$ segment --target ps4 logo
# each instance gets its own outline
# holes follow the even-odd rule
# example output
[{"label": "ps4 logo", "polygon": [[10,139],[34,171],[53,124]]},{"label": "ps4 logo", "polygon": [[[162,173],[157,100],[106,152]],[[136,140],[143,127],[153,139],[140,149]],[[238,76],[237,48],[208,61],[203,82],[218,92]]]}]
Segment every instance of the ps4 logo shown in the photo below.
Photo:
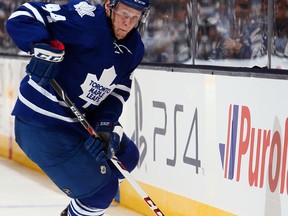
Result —
[{"label": "ps4 logo", "polygon": [[[204,169],[201,165],[200,154],[200,146],[198,136],[198,109],[196,106],[193,113],[190,108],[185,110],[185,105],[176,103],[172,105],[173,109],[171,110],[168,108],[171,104],[167,101],[146,99],[143,101],[141,89],[139,83],[135,77],[134,83],[135,97],[135,130],[131,138],[136,144],[140,153],[138,167],[142,166],[148,152],[151,154],[153,162],[159,162],[161,154],[159,150],[163,144],[170,149],[170,155],[166,155],[166,166],[175,167],[179,163],[183,163],[195,168],[196,174],[200,174]],[[179,127],[184,128],[178,124],[182,121],[180,121],[182,114],[188,114],[189,112],[188,118],[190,118],[190,126],[188,123],[185,127],[187,127],[187,133],[183,134],[177,133]],[[179,141],[179,137],[185,140],[183,148]],[[164,144],[163,141],[157,141],[162,139],[161,138],[172,140]],[[148,131],[147,131],[144,126],[144,120],[146,125],[153,129]],[[150,104],[149,112],[146,111],[147,104]],[[154,125],[154,121],[161,122],[161,124]],[[155,118],[151,121],[151,115],[153,116],[154,113]],[[152,137],[152,139],[148,140],[149,146],[146,140]],[[154,111],[158,114],[156,117]],[[173,131],[169,132],[171,127]]]}]

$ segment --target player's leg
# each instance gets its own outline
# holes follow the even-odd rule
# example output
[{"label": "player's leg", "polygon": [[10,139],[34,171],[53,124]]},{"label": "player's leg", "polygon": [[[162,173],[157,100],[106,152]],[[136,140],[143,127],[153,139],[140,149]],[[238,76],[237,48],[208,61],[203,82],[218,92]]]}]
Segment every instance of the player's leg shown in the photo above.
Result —
[{"label": "player's leg", "polygon": [[[111,162],[111,177],[101,189],[93,195],[85,198],[79,199],[75,199],[71,201],[67,209],[62,212],[61,216],[65,216],[67,215],[71,216],[82,215],[92,215],[99,216],[105,213],[105,211],[113,200],[118,190],[119,178],[123,178],[122,174],[118,170]],[[121,143],[121,147],[117,155],[118,159],[120,159],[123,164],[127,169],[128,171],[132,171],[136,167],[139,157],[139,152],[135,144],[124,134]]]},{"label": "player's leg", "polygon": [[[69,205],[69,216],[77,215],[80,210],[82,215],[93,215],[98,216],[103,214],[110,204],[117,193],[118,187],[118,179],[123,177],[110,161],[100,164],[92,157],[88,153],[81,144],[83,141],[83,135],[73,131],[68,133],[62,132],[54,128],[48,128],[41,124],[30,119],[20,119],[16,116],[15,121],[15,133],[17,142],[23,150],[51,179],[60,189],[73,199]],[[121,148],[117,155],[130,172],[136,167],[139,157],[139,153],[135,144],[124,134],[121,144]],[[112,172],[109,166],[109,164],[112,168]]]},{"label": "player's leg", "polygon": [[[139,151],[135,143],[124,133],[123,132],[123,136],[121,142],[120,148],[118,152],[116,154],[117,157],[129,172],[131,172],[136,167],[139,160]],[[116,173],[119,179],[125,178],[123,176],[117,168],[113,165],[112,167],[112,171]]]},{"label": "player's leg", "polygon": [[84,215],[99,216],[103,215],[113,200],[118,190],[118,180],[117,176],[112,174],[110,178],[106,183],[103,188],[102,188],[98,191],[92,195],[88,197],[79,199],[72,199],[68,207],[68,214],[66,215],[73,216]]},{"label": "player's leg", "polygon": [[15,117],[15,134],[17,143],[30,159],[36,163],[62,191],[72,198],[78,199],[90,196],[103,187],[110,178],[111,170],[107,162],[99,163],[89,154],[82,144],[87,137],[85,137],[80,133],[71,129],[71,132],[67,133],[55,128],[48,127],[38,122],[36,122],[30,119],[26,119]]}]

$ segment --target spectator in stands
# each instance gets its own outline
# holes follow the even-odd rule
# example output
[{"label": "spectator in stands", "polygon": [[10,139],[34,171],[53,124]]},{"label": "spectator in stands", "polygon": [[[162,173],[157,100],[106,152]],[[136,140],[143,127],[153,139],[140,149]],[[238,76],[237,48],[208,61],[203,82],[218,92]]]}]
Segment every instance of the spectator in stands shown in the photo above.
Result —
[{"label": "spectator in stands", "polygon": [[177,1],[173,1],[173,23],[174,29],[173,27],[174,42],[173,53],[174,51],[173,57],[174,55],[174,62],[178,63],[186,61],[191,58],[190,53],[189,35],[186,33],[187,27],[188,29],[186,21],[188,14],[187,8],[189,1],[190,0],[179,0]]},{"label": "spectator in stands", "polygon": [[197,27],[198,25],[196,36],[196,44],[197,46],[196,57],[201,60],[218,59],[222,58],[223,49],[221,46],[224,37],[230,37],[231,33],[230,28],[230,20],[228,16],[227,3],[225,0],[218,1],[212,0],[200,0],[197,5]]},{"label": "spectator in stands", "polygon": [[247,59],[254,58],[262,56],[266,54],[266,47],[264,41],[264,34],[263,30],[262,21],[251,16],[251,0],[235,0],[235,7],[234,14],[235,12],[235,17],[233,25],[233,34],[231,38],[225,38],[222,45],[221,45],[223,53],[222,55],[218,55],[224,58],[228,58]]},{"label": "spectator in stands", "polygon": [[198,29],[196,37],[197,49],[197,58],[203,60],[215,59],[219,59],[221,57],[217,56],[221,53],[221,47],[220,47],[223,40],[222,36],[217,29],[217,25],[215,25],[211,19],[207,19],[198,24]]},{"label": "spectator in stands", "polygon": [[231,38],[232,36],[232,25],[231,25],[233,18],[232,9],[230,0],[220,0],[219,3],[219,10],[218,15],[219,13],[219,17],[217,20],[217,29],[220,34],[225,38]]},{"label": "spectator in stands", "polygon": [[7,20],[9,16],[11,11],[16,7],[16,1],[4,0],[0,0],[0,53],[15,54],[19,51],[18,50],[7,33],[6,30],[6,20]]},{"label": "spectator in stands", "polygon": [[[280,57],[283,57],[288,58],[288,11],[287,13],[288,2],[285,0],[277,0],[275,3],[275,10],[274,15],[275,19],[274,30],[273,44],[272,49],[272,53]],[[266,0],[266,4],[267,2],[267,0]]]},{"label": "spectator in stands", "polygon": [[143,41],[146,49],[144,57],[142,61],[145,62],[172,62],[172,56],[171,45],[172,43],[170,31],[171,25],[170,26],[172,17],[167,15],[169,11],[170,5],[169,1],[165,3],[165,7],[163,7],[163,0],[158,1],[160,2],[156,1],[152,2],[151,6],[150,15],[149,13],[150,18],[147,23],[146,30],[142,34]]},{"label": "spectator in stands", "polygon": [[6,14],[4,9],[0,3],[0,42],[1,46],[2,46],[5,35],[5,21],[7,18],[6,19]]},{"label": "spectator in stands", "polygon": [[161,0],[157,1],[153,1],[151,7],[150,18],[147,24],[145,32],[142,36],[146,49],[145,55],[142,62],[181,63],[182,63],[191,58],[190,56],[189,41],[189,37],[186,33],[187,27],[185,22],[187,15],[187,5],[190,0],[180,0],[176,1],[172,0]]}]

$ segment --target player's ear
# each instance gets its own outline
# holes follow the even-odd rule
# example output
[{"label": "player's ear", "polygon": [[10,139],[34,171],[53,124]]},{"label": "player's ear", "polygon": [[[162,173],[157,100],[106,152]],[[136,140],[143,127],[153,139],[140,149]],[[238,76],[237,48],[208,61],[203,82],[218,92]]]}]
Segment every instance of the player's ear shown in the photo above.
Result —
[{"label": "player's ear", "polygon": [[110,6],[110,0],[106,0],[104,4],[104,6],[106,13],[107,16],[110,16],[110,12],[111,12],[110,8],[109,4]]}]

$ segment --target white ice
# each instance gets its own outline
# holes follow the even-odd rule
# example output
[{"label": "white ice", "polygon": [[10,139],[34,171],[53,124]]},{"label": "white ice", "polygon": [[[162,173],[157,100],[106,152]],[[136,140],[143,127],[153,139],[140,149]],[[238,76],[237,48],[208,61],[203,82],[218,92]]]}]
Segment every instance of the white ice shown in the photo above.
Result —
[{"label": "white ice", "polygon": [[[0,157],[0,216],[51,216],[59,216],[61,211],[66,207],[69,202],[69,198],[64,194],[43,174],[20,165],[12,160]],[[120,206],[116,204],[112,204],[109,208],[105,216],[142,216],[126,208]]]}]

